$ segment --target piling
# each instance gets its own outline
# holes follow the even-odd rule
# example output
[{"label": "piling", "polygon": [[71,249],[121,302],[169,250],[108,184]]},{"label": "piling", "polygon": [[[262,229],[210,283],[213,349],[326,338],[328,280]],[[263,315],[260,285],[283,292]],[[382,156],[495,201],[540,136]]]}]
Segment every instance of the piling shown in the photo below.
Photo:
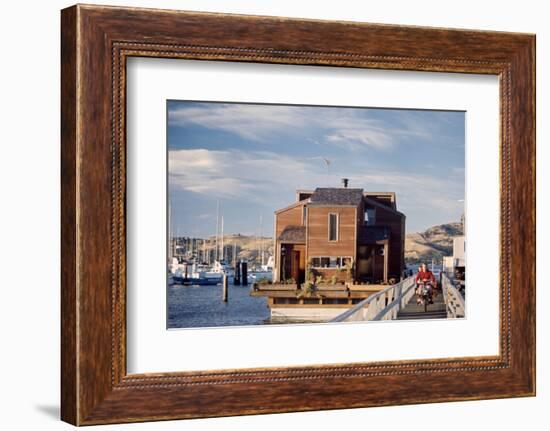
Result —
[{"label": "piling", "polygon": [[228,292],[229,278],[227,274],[224,274],[223,277],[223,281],[222,286],[223,284],[222,293],[222,298],[223,302],[228,302]]},{"label": "piling", "polygon": [[236,286],[241,284],[240,275],[240,262],[236,262],[234,272],[234,285],[236,285]]},{"label": "piling", "polygon": [[241,262],[241,276],[242,280],[241,281],[243,286],[247,286],[248,285],[247,270],[247,262]]}]

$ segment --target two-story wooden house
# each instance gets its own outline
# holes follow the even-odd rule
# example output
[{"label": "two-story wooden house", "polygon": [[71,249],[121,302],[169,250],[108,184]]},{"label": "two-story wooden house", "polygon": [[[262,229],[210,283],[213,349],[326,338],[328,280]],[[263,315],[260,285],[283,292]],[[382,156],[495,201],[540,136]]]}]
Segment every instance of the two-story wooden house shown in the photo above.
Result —
[{"label": "two-story wooden house", "polygon": [[306,282],[306,270],[312,271],[327,280],[334,279],[334,275],[340,281],[349,281],[350,275],[354,283],[380,284],[400,280],[404,267],[405,215],[397,210],[395,192],[367,192],[360,188],[348,188],[348,181],[344,178],[342,188],[317,188],[313,190],[296,190],[296,201],[290,205],[275,212],[275,261],[273,279],[275,283],[283,283],[290,279],[300,284]]}]

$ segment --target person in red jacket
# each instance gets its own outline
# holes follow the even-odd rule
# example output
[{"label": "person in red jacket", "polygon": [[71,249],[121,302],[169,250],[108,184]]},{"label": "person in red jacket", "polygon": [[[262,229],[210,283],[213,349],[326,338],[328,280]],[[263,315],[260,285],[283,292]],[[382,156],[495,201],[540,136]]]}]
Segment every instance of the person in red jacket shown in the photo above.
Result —
[{"label": "person in red jacket", "polygon": [[428,269],[426,264],[424,262],[420,267],[415,279],[415,281],[417,286],[416,290],[417,298],[417,304],[423,304],[423,301],[421,297],[421,290],[422,284],[426,284],[428,286],[429,296],[429,303],[433,303],[432,297],[433,289],[436,285],[436,280],[434,274]]}]

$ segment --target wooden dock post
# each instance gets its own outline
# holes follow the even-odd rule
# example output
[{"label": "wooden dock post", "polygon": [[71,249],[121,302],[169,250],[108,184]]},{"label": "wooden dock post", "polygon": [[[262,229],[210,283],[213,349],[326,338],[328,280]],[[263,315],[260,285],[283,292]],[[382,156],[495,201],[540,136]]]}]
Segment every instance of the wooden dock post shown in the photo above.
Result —
[{"label": "wooden dock post", "polygon": [[241,284],[240,275],[240,262],[236,262],[234,270],[234,285],[239,285]]},{"label": "wooden dock post", "polygon": [[241,281],[243,286],[247,286],[248,285],[247,266],[247,262],[241,262]]},{"label": "wooden dock post", "polygon": [[224,274],[223,276],[222,298],[223,302],[228,302],[228,292],[229,278],[227,274]]}]

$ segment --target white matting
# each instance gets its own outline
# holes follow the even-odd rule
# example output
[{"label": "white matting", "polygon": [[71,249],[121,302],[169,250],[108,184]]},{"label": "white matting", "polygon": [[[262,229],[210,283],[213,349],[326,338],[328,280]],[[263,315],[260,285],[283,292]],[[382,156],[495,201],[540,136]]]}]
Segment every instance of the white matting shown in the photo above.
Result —
[{"label": "white matting", "polygon": [[[498,354],[499,320],[498,309],[499,215],[499,133],[498,78],[494,76],[367,70],[321,67],[270,65],[134,58],[128,60],[128,266],[128,373],[339,363]],[[467,319],[460,320],[234,327],[202,329],[166,330],[165,256],[166,242],[166,99],[182,99],[357,106],[466,110],[466,131],[467,231],[468,279]],[[431,337],[418,337],[419,330],[429,329]]]}]

